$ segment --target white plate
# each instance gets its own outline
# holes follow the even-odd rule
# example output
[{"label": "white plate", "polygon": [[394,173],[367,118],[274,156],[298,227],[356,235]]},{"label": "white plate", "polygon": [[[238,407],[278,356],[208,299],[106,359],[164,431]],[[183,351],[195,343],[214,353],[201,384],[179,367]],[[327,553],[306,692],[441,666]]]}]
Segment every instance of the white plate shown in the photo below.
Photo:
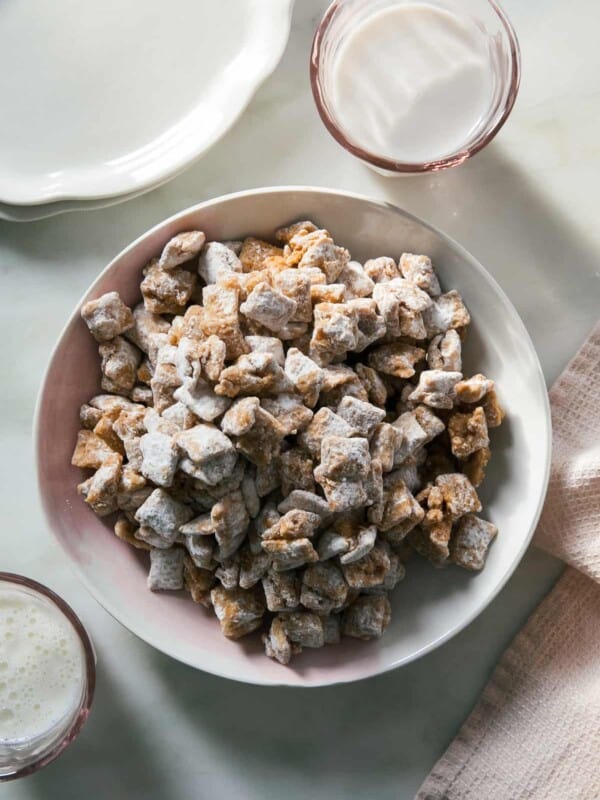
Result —
[{"label": "white plate", "polygon": [[31,205],[15,205],[0,203],[0,220],[15,222],[30,222],[48,218],[73,211],[88,211],[100,209],[125,202],[140,196],[146,191],[150,191],[152,186],[145,190],[140,190],[110,198],[100,198],[96,200],[79,200],[75,199]]},{"label": "white plate", "polygon": [[108,611],[138,636],[176,659],[215,674],[257,684],[312,686],[345,682],[380,673],[406,663],[435,648],[462,629],[483,610],[509,578],[524,553],[537,522],[547,486],[550,461],[550,415],[544,379],[530,337],[511,302],[484,268],[456,242],[417,218],[393,206],[348,193],[321,189],[277,188],[243,192],[202,203],[159,224],[120,253],[98,277],[84,299],[117,289],[128,303],[138,302],[141,269],[176,232],[200,227],[212,239],[229,239],[251,234],[267,237],[280,225],[299,219],[313,219],[330,230],[360,260],[385,253],[397,258],[402,251],[423,252],[432,256],[445,289],[456,288],[462,293],[474,319],[464,351],[465,373],[484,372],[495,379],[508,416],[501,428],[492,431],[492,461],[480,493],[484,506],[483,516],[499,526],[499,534],[492,545],[484,571],[474,575],[455,567],[438,571],[418,557],[408,563],[407,576],[392,593],[393,621],[380,641],[362,642],[347,639],[337,646],[305,651],[286,668],[265,657],[257,635],[236,643],[223,638],[215,619],[184,596],[148,592],[146,585],[147,565],[139,553],[115,538],[107,522],[96,517],[75,492],[82,473],[69,464],[77,429],[79,405],[98,391],[97,348],[75,310],[63,332],[52,357],[39,398],[35,424],[39,482],[48,523],[87,587]]},{"label": "white plate", "polygon": [[141,191],[172,177],[209,148],[232,125],[265,77],[276,67],[288,38],[293,0],[125,0],[103,0],[99,3],[74,0],[12,0],[0,4],[0,101],[3,113],[0,128],[0,203],[31,205],[71,199],[95,199]]}]

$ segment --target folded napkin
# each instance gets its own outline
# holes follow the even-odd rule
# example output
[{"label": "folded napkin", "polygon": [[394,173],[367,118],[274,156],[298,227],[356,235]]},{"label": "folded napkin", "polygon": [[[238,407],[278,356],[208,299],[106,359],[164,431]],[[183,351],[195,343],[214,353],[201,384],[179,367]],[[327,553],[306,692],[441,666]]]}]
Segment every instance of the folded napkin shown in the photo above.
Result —
[{"label": "folded napkin", "polygon": [[548,495],[533,542],[570,565],[506,650],[471,714],[419,790],[415,800],[596,800],[600,796],[600,323],[550,391],[553,427],[553,460]]}]

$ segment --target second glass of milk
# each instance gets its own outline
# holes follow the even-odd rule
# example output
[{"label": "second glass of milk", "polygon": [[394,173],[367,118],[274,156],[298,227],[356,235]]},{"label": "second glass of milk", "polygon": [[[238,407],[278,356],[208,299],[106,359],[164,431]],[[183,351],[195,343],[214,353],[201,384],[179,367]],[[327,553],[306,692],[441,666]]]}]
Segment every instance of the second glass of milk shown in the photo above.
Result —
[{"label": "second glass of milk", "polygon": [[502,126],[514,104],[521,74],[517,38],[505,14],[494,0],[337,0],[328,9],[315,35],[311,60],[311,78],[314,97],[323,122],[341,145],[370,165],[389,174],[426,172],[460,164],[487,144]]},{"label": "second glass of milk", "polygon": [[95,661],[92,645],[83,626],[70,607],[60,598],[44,586],[21,576],[0,572],[0,781],[24,776],[42,767],[58,756],[76,736],[87,718],[91,705],[95,681]]}]

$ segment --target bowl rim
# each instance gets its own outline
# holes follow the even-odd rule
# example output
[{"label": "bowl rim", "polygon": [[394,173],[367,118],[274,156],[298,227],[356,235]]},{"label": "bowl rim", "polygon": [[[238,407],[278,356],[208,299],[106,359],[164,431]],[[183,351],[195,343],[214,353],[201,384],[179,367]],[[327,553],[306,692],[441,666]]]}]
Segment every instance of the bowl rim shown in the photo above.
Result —
[{"label": "bowl rim", "polygon": [[[500,592],[516,569],[531,541],[541,514],[549,483],[552,446],[552,426],[548,393],[540,361],[526,326],[508,296],[490,273],[462,245],[430,223],[394,204],[354,192],[323,187],[284,185],[243,190],[218,196],[188,207],[155,224],[118,253],[99,273],[80,299],[61,330],[50,355],[42,378],[34,412],[32,431],[37,488],[45,519],[51,534],[66,555],[69,565],[95,600],[118,622],[140,639],[164,654],[193,668],[224,678],[251,685],[297,688],[314,688],[355,682],[383,674],[410,663],[436,649],[459,633],[481,614]],[[239,675],[235,670],[209,668],[174,655],[152,636],[143,635],[123,621],[121,609],[113,606],[93,584],[84,571],[71,557],[62,541],[55,531],[49,501],[42,490],[41,449],[42,441],[41,412],[47,389],[47,379],[64,337],[74,320],[78,319],[81,306],[93,292],[95,286],[121,258],[130,253],[160,229],[191,213],[196,213],[238,198],[274,196],[289,192],[304,194],[314,193],[356,200],[385,209],[425,227],[455,249],[458,255],[468,261],[471,267],[492,284],[505,311],[519,328],[522,340],[527,344],[535,365],[537,387],[543,398],[543,414],[546,433],[544,442],[545,458],[542,486],[530,527],[513,559],[491,592],[463,618],[444,633],[417,651],[384,665],[379,665],[355,676],[329,679],[321,676],[306,683],[290,683],[282,673],[282,680],[260,680]]]},{"label": "bowl rim", "polygon": [[496,14],[506,33],[510,46],[510,59],[511,71],[508,92],[502,110],[495,123],[484,132],[473,144],[442,158],[419,162],[405,162],[392,158],[378,155],[353,142],[338,123],[330,112],[326,103],[319,74],[321,50],[324,37],[339,8],[344,4],[345,0],[334,0],[326,10],[315,32],[312,44],[309,65],[309,76],[314,101],[321,120],[333,138],[345,149],[359,159],[377,169],[392,173],[413,175],[439,171],[460,165],[486,147],[495,137],[504,125],[511,113],[517,98],[521,79],[521,55],[519,42],[515,29],[505,11],[496,0],[485,0]]}]

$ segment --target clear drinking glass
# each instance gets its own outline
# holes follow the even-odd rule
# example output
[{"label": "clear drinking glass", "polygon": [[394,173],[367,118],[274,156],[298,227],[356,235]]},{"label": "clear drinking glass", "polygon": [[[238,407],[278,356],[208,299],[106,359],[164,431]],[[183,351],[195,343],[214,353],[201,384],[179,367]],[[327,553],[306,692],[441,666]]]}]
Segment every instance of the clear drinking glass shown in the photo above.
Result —
[{"label": "clear drinking glass", "polygon": [[428,0],[429,5],[451,12],[475,24],[486,38],[494,89],[487,112],[469,138],[456,152],[438,159],[416,163],[404,163],[375,152],[370,152],[354,140],[349,131],[343,130],[337,118],[332,99],[332,68],[341,44],[350,31],[376,12],[398,5],[414,3],[414,0],[336,0],[328,8],[317,29],[313,43],[310,65],[310,75],[313,94],[320,115],[329,132],[345,149],[381,173],[392,176],[396,175],[425,173],[460,165],[487,145],[499,131],[511,112],[517,95],[520,81],[520,51],[516,34],[506,14],[495,0]]},{"label": "clear drinking glass", "polygon": [[[78,735],[89,715],[95,687],[95,657],[92,644],[81,622],[69,605],[48,588],[28,578],[18,575],[0,572],[0,625],[3,635],[0,647],[0,781],[10,780],[31,774],[54,760]],[[65,699],[64,705],[56,704],[56,715],[34,712],[40,706],[26,678],[21,677],[32,665],[32,672],[38,678],[46,678],[42,666],[54,657],[52,676],[48,675],[48,691],[51,695],[52,680],[64,676],[60,697]],[[50,651],[35,625],[36,614],[50,623],[49,628],[64,635],[57,642],[58,649],[54,652]],[[28,717],[27,729],[19,730],[20,720],[13,722],[15,702],[27,701]],[[63,661],[66,668],[61,671]]]}]

